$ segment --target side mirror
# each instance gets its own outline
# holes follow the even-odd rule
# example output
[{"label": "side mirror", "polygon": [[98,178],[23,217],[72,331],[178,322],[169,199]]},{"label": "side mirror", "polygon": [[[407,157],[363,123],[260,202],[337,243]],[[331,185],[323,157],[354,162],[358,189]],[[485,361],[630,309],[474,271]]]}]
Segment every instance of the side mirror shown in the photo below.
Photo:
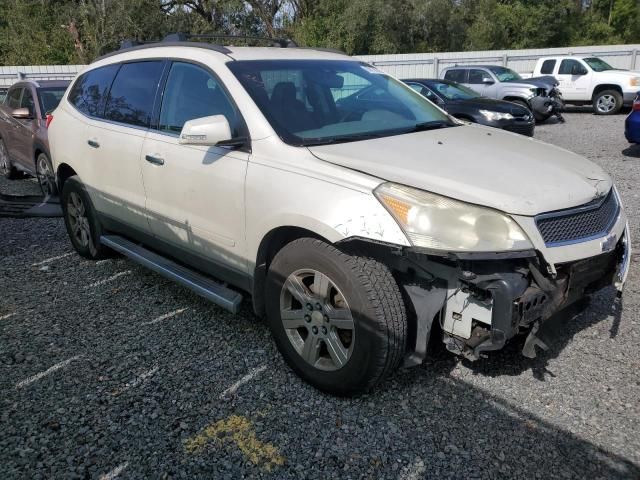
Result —
[{"label": "side mirror", "polygon": [[226,142],[232,139],[231,129],[228,121],[224,115],[215,115],[186,121],[180,133],[179,143],[185,145],[202,145],[211,146]]},{"label": "side mirror", "polygon": [[12,117],[18,119],[30,119],[34,117],[32,115],[28,108],[16,108],[18,109],[14,109],[11,113]]},{"label": "side mirror", "polygon": [[482,83],[485,85],[493,85],[495,83],[492,79],[488,78],[483,78]]}]

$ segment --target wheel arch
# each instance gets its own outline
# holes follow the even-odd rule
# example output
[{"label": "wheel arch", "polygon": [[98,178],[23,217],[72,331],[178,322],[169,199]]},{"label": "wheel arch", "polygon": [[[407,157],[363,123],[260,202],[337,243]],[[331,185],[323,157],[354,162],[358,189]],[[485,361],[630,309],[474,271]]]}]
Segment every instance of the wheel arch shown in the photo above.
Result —
[{"label": "wheel arch", "polygon": [[68,178],[76,174],[72,167],[65,163],[63,163],[58,166],[56,173],[57,180],[58,184],[58,192],[62,192],[64,184]]},{"label": "wheel arch", "polygon": [[592,101],[595,99],[598,94],[606,90],[614,90],[623,95],[623,93],[622,89],[619,85],[615,84],[598,84],[594,89],[592,96]]}]

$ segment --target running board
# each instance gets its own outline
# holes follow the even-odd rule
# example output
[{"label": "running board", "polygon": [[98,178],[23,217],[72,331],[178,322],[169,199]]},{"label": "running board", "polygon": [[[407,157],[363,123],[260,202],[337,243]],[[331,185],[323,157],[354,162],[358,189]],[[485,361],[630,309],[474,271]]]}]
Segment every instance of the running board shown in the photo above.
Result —
[{"label": "running board", "polygon": [[241,294],[228,288],[222,284],[153,252],[122,237],[115,235],[104,235],[100,237],[100,243],[128,257],[134,261],[176,282],[234,314],[238,312],[242,298]]}]

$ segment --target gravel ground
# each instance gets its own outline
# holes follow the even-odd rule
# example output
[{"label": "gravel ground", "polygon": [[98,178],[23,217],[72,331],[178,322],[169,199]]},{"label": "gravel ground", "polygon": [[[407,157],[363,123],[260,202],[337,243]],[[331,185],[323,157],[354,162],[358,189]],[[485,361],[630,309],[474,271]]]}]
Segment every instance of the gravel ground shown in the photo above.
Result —
[{"label": "gravel ground", "polygon": [[[591,479],[640,478],[640,390],[638,348],[640,341],[640,258],[635,254],[623,305],[617,304],[610,289],[597,294],[584,314],[565,320],[548,352],[531,361],[521,356],[518,344],[473,365],[440,353],[422,367],[400,371],[374,393],[354,399],[340,399],[321,394],[298,379],[282,362],[265,325],[252,315],[248,301],[236,317],[121,257],[93,264],[73,254],[61,219],[0,219],[0,478],[345,478],[408,479],[431,478],[587,478]],[[628,147],[622,135],[624,116],[598,117],[584,113],[568,113],[566,124],[539,125],[535,136],[585,155],[600,164],[614,176],[629,214],[636,251],[640,251],[640,149]],[[31,188],[28,180],[10,183],[0,180],[0,192],[11,193]]]}]

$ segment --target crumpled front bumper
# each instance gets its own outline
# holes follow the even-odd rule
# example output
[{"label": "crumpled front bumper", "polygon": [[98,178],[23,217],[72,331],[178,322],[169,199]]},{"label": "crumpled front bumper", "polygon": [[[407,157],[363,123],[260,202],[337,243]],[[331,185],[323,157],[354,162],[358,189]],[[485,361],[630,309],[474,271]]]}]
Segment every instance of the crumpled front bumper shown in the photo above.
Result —
[{"label": "crumpled front bumper", "polygon": [[[499,350],[518,333],[530,332],[523,351],[524,356],[535,357],[535,345],[545,346],[536,334],[541,326],[555,314],[575,303],[586,295],[613,284],[621,296],[628,273],[631,255],[628,225],[612,249],[594,256],[557,264],[552,274],[542,258],[534,251],[492,259],[450,258],[454,261],[424,264],[424,270],[432,272],[433,278],[421,288],[415,284],[405,287],[418,315],[418,326],[423,313],[423,322],[429,322],[435,314],[441,328],[444,342],[448,350],[475,361],[488,351]],[[414,352],[408,356],[407,365],[418,363],[425,349],[418,331]],[[419,255],[414,263],[420,262]],[[430,332],[426,331],[427,341]]]}]

